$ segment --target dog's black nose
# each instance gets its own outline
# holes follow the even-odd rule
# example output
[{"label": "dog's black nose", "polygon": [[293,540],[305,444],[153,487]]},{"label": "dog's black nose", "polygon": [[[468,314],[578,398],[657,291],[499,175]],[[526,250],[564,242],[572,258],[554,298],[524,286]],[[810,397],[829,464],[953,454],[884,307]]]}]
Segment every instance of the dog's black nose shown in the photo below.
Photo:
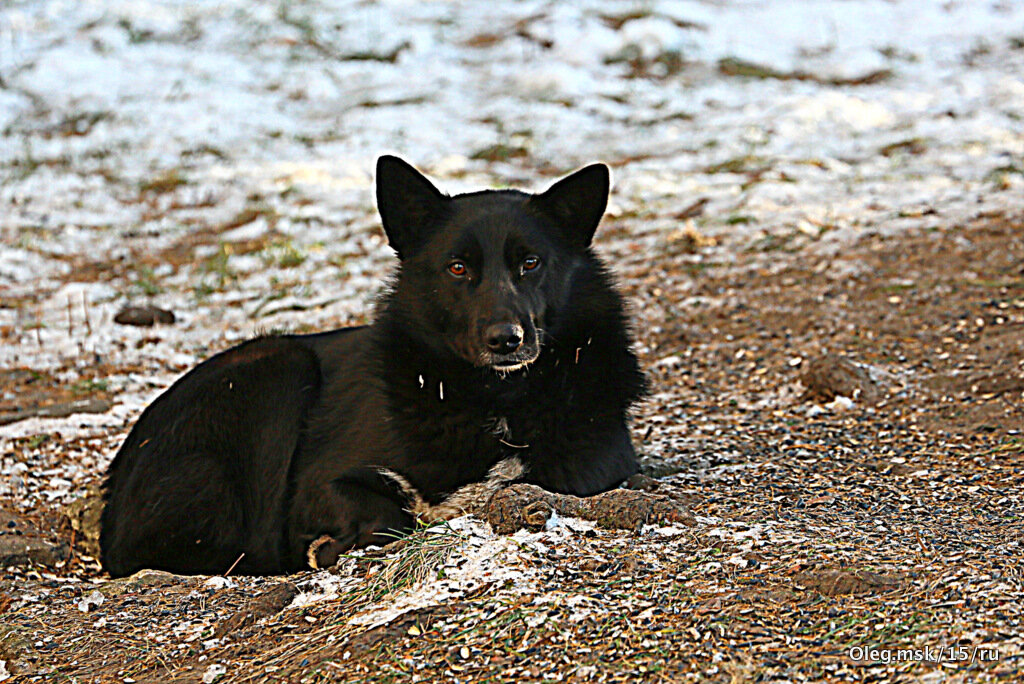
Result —
[{"label": "dog's black nose", "polygon": [[521,346],[523,339],[523,330],[520,325],[513,323],[500,323],[489,326],[486,330],[485,335],[486,343],[488,347],[492,352],[502,354],[508,354],[513,352]]}]

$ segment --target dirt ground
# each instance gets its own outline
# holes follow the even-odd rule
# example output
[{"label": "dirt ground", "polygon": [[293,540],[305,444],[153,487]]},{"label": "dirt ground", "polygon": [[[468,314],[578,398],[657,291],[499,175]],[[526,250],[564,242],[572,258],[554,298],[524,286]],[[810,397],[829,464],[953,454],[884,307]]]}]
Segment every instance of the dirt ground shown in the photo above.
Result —
[{"label": "dirt ground", "polygon": [[[634,483],[689,509],[689,524],[612,529],[569,519],[502,537],[476,521],[421,531],[407,541],[351,559],[334,569],[282,578],[185,578],[153,573],[113,582],[103,577],[91,557],[88,536],[72,528],[62,507],[41,504],[26,511],[10,499],[0,504],[13,513],[0,541],[17,537],[29,557],[5,557],[13,566],[0,581],[0,657],[6,672],[26,681],[638,681],[1020,681],[1024,676],[1022,537],[1024,525],[1024,216],[980,215],[968,222],[887,236],[876,231],[829,253],[818,240],[762,240],[740,250],[678,232],[641,254],[612,239],[602,248],[634,305],[638,343],[652,382],[651,396],[636,410],[635,437],[649,479]],[[3,388],[37,407],[81,399],[117,401],[100,382],[63,386],[26,371],[4,371]],[[7,457],[28,461],[48,444],[45,436],[15,441]],[[601,232],[610,238],[627,229],[621,220],[608,220]]]}]

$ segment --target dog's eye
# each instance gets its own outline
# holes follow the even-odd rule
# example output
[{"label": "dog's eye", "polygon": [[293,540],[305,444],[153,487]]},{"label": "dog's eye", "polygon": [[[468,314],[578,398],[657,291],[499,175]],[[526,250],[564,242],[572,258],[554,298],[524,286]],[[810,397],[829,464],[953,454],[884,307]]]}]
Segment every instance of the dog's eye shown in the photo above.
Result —
[{"label": "dog's eye", "polygon": [[462,261],[452,261],[447,267],[448,272],[452,275],[459,278],[464,277],[467,273],[467,267]]},{"label": "dog's eye", "polygon": [[523,271],[532,271],[536,269],[540,266],[540,261],[539,257],[533,256],[528,256],[522,263],[522,267]]}]

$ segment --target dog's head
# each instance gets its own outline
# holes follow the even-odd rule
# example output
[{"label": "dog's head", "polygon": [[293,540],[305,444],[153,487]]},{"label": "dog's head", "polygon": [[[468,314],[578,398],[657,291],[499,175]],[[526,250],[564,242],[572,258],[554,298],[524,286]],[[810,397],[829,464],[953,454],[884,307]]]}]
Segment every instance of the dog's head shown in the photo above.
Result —
[{"label": "dog's head", "polygon": [[436,189],[427,178],[398,157],[384,156],[377,163],[377,201],[387,238],[402,262],[392,304],[422,332],[422,343],[438,351],[450,352],[472,365],[506,373],[520,370],[536,360],[558,309],[564,304],[577,269],[588,257],[591,240],[605,210],[609,189],[609,170],[602,164],[590,165],[558,181],[545,192],[535,195],[513,190],[491,190],[448,197]]}]

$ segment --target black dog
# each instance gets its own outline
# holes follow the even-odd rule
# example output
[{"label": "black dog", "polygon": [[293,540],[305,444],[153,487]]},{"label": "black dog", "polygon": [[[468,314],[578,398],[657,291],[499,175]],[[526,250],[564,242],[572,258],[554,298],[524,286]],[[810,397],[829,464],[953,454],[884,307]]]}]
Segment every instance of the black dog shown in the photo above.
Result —
[{"label": "black dog", "polygon": [[330,564],[346,549],[389,541],[389,531],[408,531],[414,524],[409,498],[436,505],[461,487],[485,480],[493,466],[513,455],[523,463],[521,480],[558,492],[589,495],[613,488],[638,470],[627,426],[627,412],[644,390],[644,379],[632,351],[621,298],[589,245],[608,201],[609,175],[605,165],[586,166],[537,196],[513,190],[485,191],[447,197],[402,159],[385,156],[377,164],[377,200],[386,235],[402,262],[390,292],[382,299],[375,324],[318,334],[260,337],[214,356],[181,378],[145,411],[109,467],[101,540],[103,566],[114,577],[151,567],[181,573],[225,573],[238,559],[237,574],[271,574]]}]

